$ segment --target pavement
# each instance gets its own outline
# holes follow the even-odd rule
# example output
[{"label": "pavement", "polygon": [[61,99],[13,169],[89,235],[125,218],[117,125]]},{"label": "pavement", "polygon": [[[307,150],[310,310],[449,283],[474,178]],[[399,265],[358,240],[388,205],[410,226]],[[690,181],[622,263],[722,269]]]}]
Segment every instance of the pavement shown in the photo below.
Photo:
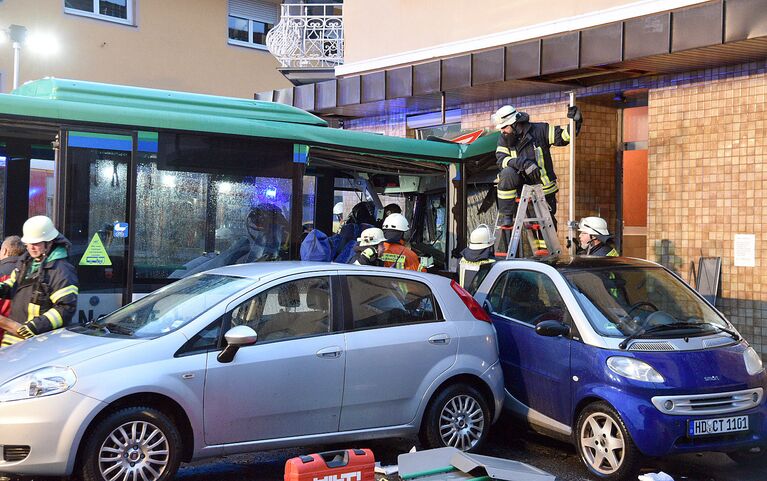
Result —
[{"label": "pavement", "polygon": [[[414,439],[391,439],[363,443],[353,446],[310,446],[293,449],[269,451],[246,455],[233,456],[208,462],[198,462],[182,466],[176,479],[180,481],[277,481],[283,478],[285,461],[291,457],[315,452],[352,447],[372,449],[377,460],[385,465],[396,464],[398,455],[408,451],[418,442]],[[556,476],[556,481],[592,481],[572,446],[517,427],[513,423],[503,422],[495,426],[481,454],[511,459],[531,464]],[[754,468],[740,466],[721,453],[706,453],[647,460],[643,473],[662,471],[672,476],[675,481],[767,481],[767,465]],[[399,481],[399,477],[392,475],[386,481]],[[383,481],[382,476],[378,476],[378,481]]]}]

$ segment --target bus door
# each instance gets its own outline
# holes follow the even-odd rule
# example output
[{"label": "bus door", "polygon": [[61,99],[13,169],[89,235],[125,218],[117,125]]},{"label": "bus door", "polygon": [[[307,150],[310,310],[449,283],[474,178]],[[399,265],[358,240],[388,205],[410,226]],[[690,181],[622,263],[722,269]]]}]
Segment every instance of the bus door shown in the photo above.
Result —
[{"label": "bus door", "polygon": [[56,195],[56,166],[54,145],[57,133],[56,129],[52,128],[0,125],[0,239],[13,235],[21,236],[23,223],[31,216],[45,215],[56,221],[55,207]]},{"label": "bus door", "polygon": [[71,241],[70,260],[76,268],[79,279],[78,311],[72,322],[87,322],[116,309],[128,301],[132,265],[129,246],[133,238],[130,197],[135,195],[133,190],[136,168],[134,158],[138,145],[138,134],[128,131],[92,131],[68,130],[61,133],[61,156],[64,160],[62,185],[65,199],[60,208],[63,221],[60,225],[67,238]]}]

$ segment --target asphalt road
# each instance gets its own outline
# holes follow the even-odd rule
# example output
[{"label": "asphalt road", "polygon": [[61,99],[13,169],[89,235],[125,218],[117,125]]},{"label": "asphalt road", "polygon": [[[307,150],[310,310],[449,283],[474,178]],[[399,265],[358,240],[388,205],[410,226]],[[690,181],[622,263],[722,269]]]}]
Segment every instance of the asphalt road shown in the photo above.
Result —
[{"label": "asphalt road", "polygon": [[[283,478],[285,461],[291,457],[326,450],[353,447],[372,449],[377,460],[385,464],[396,464],[398,455],[409,450],[416,443],[416,439],[395,439],[363,443],[353,446],[311,446],[297,449],[270,451],[255,454],[234,456],[204,463],[200,462],[182,466],[176,479],[180,481],[277,481]],[[590,480],[573,447],[531,432],[519,433],[519,428],[507,423],[497,424],[481,454],[511,459],[531,464],[556,476],[557,481],[586,481]],[[725,454],[707,453],[700,455],[684,455],[648,461],[643,472],[655,472],[662,471],[672,476],[675,481],[767,481],[767,466],[748,468],[740,466],[729,459]],[[399,481],[398,476],[389,476],[389,481]]]}]

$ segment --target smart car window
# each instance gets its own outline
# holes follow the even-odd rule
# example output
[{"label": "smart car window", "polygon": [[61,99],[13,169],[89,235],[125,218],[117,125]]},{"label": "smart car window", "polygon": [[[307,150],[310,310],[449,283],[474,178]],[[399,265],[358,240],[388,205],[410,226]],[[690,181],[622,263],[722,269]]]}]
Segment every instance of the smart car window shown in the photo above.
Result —
[{"label": "smart car window", "polygon": [[190,277],[179,281],[152,293],[102,318],[87,325],[81,329],[143,338],[165,335],[182,327],[227,298],[253,284],[253,279],[228,276],[202,274]]},{"label": "smart car window", "polygon": [[287,282],[263,291],[236,307],[230,314],[232,326],[246,325],[254,329],[258,335],[258,343],[327,333],[330,329],[331,302],[330,281],[329,277],[316,277]]},{"label": "smart car window", "polygon": [[493,313],[529,324],[534,325],[545,320],[556,320],[562,322],[567,322],[568,318],[565,304],[552,280],[545,274],[537,272],[520,270],[521,271],[507,271],[502,281],[497,281],[490,294],[490,300]]},{"label": "smart car window", "polygon": [[432,322],[437,320],[434,298],[429,288],[423,283],[391,277],[359,276],[347,276],[347,283],[352,304],[353,330],[415,323]]},{"label": "smart car window", "polygon": [[651,329],[653,334],[662,337],[673,337],[710,334],[729,325],[707,304],[695,295],[691,288],[663,268],[616,267],[608,269],[595,269],[565,272],[565,276],[575,296],[595,330],[603,335],[613,337],[625,337]]}]

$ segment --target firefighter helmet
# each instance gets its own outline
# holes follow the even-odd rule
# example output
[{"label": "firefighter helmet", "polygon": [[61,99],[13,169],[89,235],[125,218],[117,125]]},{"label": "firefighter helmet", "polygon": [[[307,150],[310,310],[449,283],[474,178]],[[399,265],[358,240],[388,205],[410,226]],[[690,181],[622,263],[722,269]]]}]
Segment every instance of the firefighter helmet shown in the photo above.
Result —
[{"label": "firefighter helmet", "polygon": [[399,213],[390,214],[390,215],[384,219],[382,228],[385,230],[395,230],[405,232],[409,229],[409,224],[405,216]]},{"label": "firefighter helmet", "polygon": [[51,219],[46,216],[39,215],[29,218],[23,225],[23,236],[21,240],[26,244],[32,244],[51,241],[56,238],[59,234]]},{"label": "firefighter helmet", "polygon": [[520,112],[517,111],[513,106],[509,105],[504,105],[496,111],[497,112],[493,115],[493,119],[496,124],[496,129],[500,130],[504,127],[512,125],[517,121],[520,116]]},{"label": "firefighter helmet", "polygon": [[357,239],[359,246],[365,247],[370,246],[375,246],[385,241],[384,234],[382,230],[378,228],[369,228],[362,231],[359,238]]},{"label": "firefighter helmet", "polygon": [[584,217],[580,222],[578,228],[579,231],[585,233],[596,236],[609,236],[609,232],[608,228],[607,223],[604,218],[596,217]]},{"label": "firefighter helmet", "polygon": [[471,232],[469,242],[469,248],[478,250],[487,248],[493,246],[495,241],[493,234],[489,227],[485,224],[481,224]]}]

